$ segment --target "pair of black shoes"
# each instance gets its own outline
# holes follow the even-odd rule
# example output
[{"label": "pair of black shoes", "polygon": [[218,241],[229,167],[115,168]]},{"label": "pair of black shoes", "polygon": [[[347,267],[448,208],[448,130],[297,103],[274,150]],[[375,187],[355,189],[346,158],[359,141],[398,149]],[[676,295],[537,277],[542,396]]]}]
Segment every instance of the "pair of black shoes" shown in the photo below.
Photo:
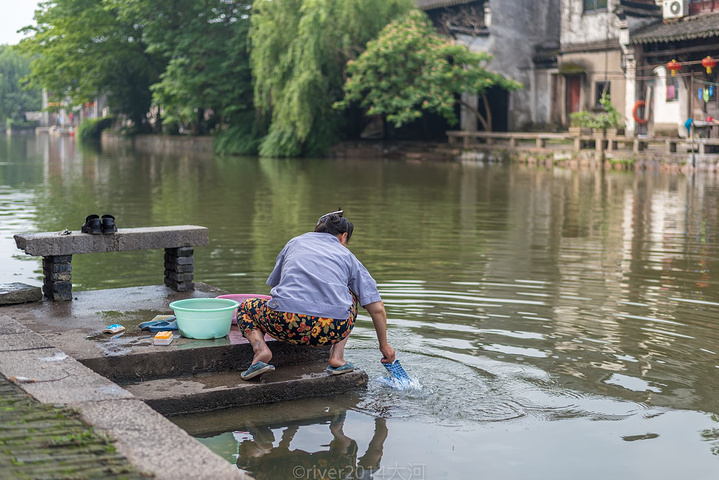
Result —
[{"label": "pair of black shoes", "polygon": [[112,234],[117,232],[117,228],[114,216],[107,214],[100,216],[93,214],[86,217],[86,221],[81,228],[81,232],[94,235],[106,234]]}]

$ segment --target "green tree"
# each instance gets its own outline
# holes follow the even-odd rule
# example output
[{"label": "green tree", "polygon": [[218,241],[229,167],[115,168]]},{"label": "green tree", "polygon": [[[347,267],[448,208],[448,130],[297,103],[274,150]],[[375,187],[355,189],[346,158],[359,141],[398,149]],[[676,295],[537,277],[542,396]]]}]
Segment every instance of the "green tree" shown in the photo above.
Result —
[{"label": "green tree", "polygon": [[332,103],[342,98],[345,62],[356,57],[364,50],[366,42],[373,38],[387,23],[408,11],[414,3],[410,0],[275,0],[255,2],[252,17],[250,62],[255,83],[254,90],[255,105],[261,113],[270,119],[269,131],[261,143],[259,151],[262,156],[291,156],[319,154],[339,138],[340,113],[332,110]]},{"label": "green tree", "polygon": [[121,1],[103,0],[51,0],[40,4],[35,14],[35,25],[26,27],[23,31],[33,34],[20,42],[20,48],[32,57],[31,85],[46,88],[54,100],[59,101],[68,98],[76,105],[89,101],[101,94],[106,94],[110,105],[116,113],[125,114],[133,123],[137,131],[149,129],[148,116],[152,98],[149,86],[157,81],[165,63],[161,56],[153,55],[148,52],[143,37],[144,23],[121,15]]},{"label": "green tree", "polygon": [[58,101],[69,97],[73,103],[80,104],[100,94],[106,94],[113,111],[132,120],[137,131],[147,131],[152,124],[158,132],[164,122],[168,132],[173,133],[182,128],[194,134],[205,134],[214,129],[253,136],[254,119],[253,94],[247,47],[247,35],[250,25],[251,0],[180,0],[164,1],[142,0],[54,0],[42,4],[35,17],[37,25],[25,29],[34,35],[20,44],[26,51],[36,56],[31,77],[35,84],[45,86]]},{"label": "green tree", "polygon": [[184,22],[170,43],[164,38],[149,43],[149,48],[157,51],[164,49],[170,59],[166,69],[160,76],[160,82],[151,87],[155,103],[161,106],[163,118],[167,122],[189,127],[193,134],[206,134],[215,126],[252,122],[254,112],[252,82],[250,71],[247,36],[250,24],[249,15],[251,5],[246,2],[223,0],[203,0],[188,3]]},{"label": "green tree", "polygon": [[[488,132],[492,129],[489,106],[484,93],[491,87],[496,85],[508,90],[519,89],[521,85],[485,68],[493,57],[483,52],[470,52],[466,46],[452,43],[441,37],[435,31],[428,17],[422,11],[414,10],[403,18],[395,21],[382,30],[377,39],[368,43],[366,51],[355,61],[349,61],[347,68],[348,78],[344,85],[345,98],[334,105],[338,109],[345,109],[353,102],[359,102],[366,110],[366,116],[382,115],[397,127],[422,117],[424,112],[432,112],[443,116],[452,124],[456,123],[455,105],[458,100],[473,113]],[[461,93],[476,94],[483,98],[487,116],[482,116],[478,110],[461,99]]]},{"label": "green tree", "polygon": [[30,73],[30,60],[18,52],[15,48],[5,45],[0,45],[0,121],[4,122],[8,119],[15,120],[24,120],[24,113],[30,111],[39,111],[42,107],[42,95],[40,90],[36,89],[27,90],[23,88],[23,83],[22,79]]}]

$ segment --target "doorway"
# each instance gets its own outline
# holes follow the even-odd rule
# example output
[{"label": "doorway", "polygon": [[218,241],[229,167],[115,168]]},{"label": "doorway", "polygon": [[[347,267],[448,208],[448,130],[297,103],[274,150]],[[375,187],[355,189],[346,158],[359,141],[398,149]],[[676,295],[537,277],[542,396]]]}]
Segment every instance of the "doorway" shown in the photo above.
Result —
[{"label": "doorway", "polygon": [[581,95],[582,77],[577,75],[566,76],[566,107],[567,119],[570,114],[581,110]]}]

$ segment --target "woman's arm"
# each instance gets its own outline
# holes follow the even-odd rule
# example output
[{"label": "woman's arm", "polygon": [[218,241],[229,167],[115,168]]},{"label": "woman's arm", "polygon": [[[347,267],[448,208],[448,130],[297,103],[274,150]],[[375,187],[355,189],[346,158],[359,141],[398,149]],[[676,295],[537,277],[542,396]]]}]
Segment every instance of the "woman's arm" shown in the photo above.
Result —
[{"label": "woman's arm", "polygon": [[382,300],[365,305],[364,307],[368,312],[372,319],[379,343],[379,349],[383,356],[382,363],[392,363],[395,359],[395,351],[391,345],[387,342],[387,318],[385,309]]}]

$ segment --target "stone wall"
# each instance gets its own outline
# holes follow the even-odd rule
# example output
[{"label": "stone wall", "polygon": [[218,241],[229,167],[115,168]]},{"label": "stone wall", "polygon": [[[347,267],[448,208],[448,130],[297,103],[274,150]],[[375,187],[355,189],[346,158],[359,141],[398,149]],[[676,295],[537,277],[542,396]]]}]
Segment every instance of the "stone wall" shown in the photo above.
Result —
[{"label": "stone wall", "polygon": [[127,137],[113,132],[102,131],[101,144],[103,148],[122,147],[132,147],[139,151],[154,153],[212,153],[214,141],[213,137],[209,136],[199,136],[195,137],[185,136],[159,135],[136,135],[132,137]]},{"label": "stone wall", "polygon": [[[695,171],[715,173],[719,172],[719,161],[713,155],[693,155],[689,153],[684,155],[670,154],[664,154],[653,152],[649,154],[636,154],[628,152],[600,153],[592,151],[573,152],[561,151],[549,151],[541,152],[517,149],[513,150],[484,150],[479,149],[471,151],[465,151],[460,154],[460,161],[469,163],[478,162],[509,162],[527,165],[531,167],[584,169],[599,170],[642,170],[689,174]],[[695,167],[691,166],[696,163]]]}]

